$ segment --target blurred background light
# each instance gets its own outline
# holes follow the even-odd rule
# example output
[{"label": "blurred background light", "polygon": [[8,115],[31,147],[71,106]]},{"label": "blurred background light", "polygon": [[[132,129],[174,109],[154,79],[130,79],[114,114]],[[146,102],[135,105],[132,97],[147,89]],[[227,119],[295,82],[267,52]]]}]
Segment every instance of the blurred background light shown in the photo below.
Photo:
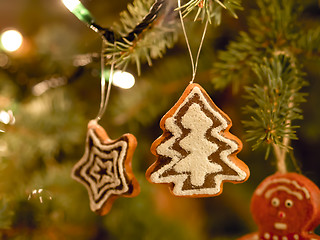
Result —
[{"label": "blurred background light", "polygon": [[23,41],[23,37],[21,33],[19,31],[12,29],[4,31],[1,35],[1,42],[2,46],[5,51],[13,52],[17,50],[21,47]]},{"label": "blurred background light", "polygon": [[5,124],[14,124],[15,122],[15,118],[12,111],[10,110],[6,111],[2,110],[1,112],[0,110],[0,122],[4,123]]},{"label": "blurred background light", "polygon": [[6,68],[8,66],[9,62],[9,57],[4,53],[0,53],[0,67],[2,68]]},{"label": "blurred background light", "polygon": [[124,89],[129,89],[134,86],[135,82],[135,78],[134,77],[131,73],[123,71],[117,70],[116,70],[113,75],[113,85]]}]

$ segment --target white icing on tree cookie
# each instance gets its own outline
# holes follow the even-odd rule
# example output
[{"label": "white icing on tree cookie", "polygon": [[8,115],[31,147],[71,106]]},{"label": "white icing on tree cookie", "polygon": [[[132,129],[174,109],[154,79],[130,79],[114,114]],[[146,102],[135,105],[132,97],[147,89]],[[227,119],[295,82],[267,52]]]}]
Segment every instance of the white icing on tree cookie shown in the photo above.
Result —
[{"label": "white icing on tree cookie", "polygon": [[198,104],[192,104],[185,114],[182,118],[182,125],[187,128],[191,130],[190,134],[186,137],[180,141],[180,146],[188,151],[189,155],[175,165],[174,168],[178,173],[190,172],[191,183],[196,186],[202,186],[205,181],[205,176],[210,173],[215,173],[221,171],[222,167],[219,165],[210,161],[208,158],[211,154],[217,150],[218,146],[205,138],[205,134],[208,129],[212,124],[212,120],[205,115]]},{"label": "white icing on tree cookie", "polygon": [[[162,136],[154,142],[151,148],[152,152],[158,157],[157,161],[149,168],[146,175],[149,180],[154,183],[174,183],[171,187],[173,194],[180,196],[210,196],[219,194],[222,190],[222,184],[224,181],[239,182],[245,181],[249,175],[249,169],[235,156],[242,146],[240,140],[235,137],[228,132],[231,125],[231,120],[221,110],[217,108],[209,97],[201,87],[197,84],[190,84],[174,107],[165,115],[161,121],[160,125],[164,132]],[[240,161],[242,166],[237,165]]]}]

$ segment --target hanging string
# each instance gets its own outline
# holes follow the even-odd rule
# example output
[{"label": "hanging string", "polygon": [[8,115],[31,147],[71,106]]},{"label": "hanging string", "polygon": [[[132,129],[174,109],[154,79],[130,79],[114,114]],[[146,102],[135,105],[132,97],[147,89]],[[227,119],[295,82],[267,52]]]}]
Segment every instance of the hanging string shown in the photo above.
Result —
[{"label": "hanging string", "polygon": [[106,88],[105,69],[105,59],[104,55],[105,41],[106,40],[102,39],[101,59],[101,95],[100,108],[97,116],[94,120],[99,121],[102,117],[105,112],[106,108],[107,107],[110,95],[111,87],[113,81],[114,65],[114,54],[113,56],[113,60],[111,64],[110,72],[109,76],[107,90]]},{"label": "hanging string", "polygon": [[207,19],[202,36],[200,44],[198,50],[195,62],[194,61],[193,56],[189,42],[185,27],[181,10],[181,2],[182,1],[178,0],[178,3],[179,15],[182,27],[183,32],[186,42],[188,50],[190,57],[192,69],[192,79],[189,84],[193,83],[195,78],[198,66],[198,63],[200,54],[204,40],[207,30],[208,22],[209,24],[209,19]]}]

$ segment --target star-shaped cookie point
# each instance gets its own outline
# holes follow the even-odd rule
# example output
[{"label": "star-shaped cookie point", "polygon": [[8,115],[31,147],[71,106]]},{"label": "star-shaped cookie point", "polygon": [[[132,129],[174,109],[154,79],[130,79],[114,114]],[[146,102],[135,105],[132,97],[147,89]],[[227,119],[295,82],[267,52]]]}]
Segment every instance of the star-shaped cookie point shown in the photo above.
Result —
[{"label": "star-shaped cookie point", "polygon": [[86,143],[85,152],[82,158],[74,165],[72,172],[72,178],[84,185],[88,191],[91,210],[101,215],[107,214],[111,209],[113,201],[120,196],[129,197],[133,197],[139,194],[140,188],[138,183],[132,171],[131,163],[133,154],[137,144],[136,138],[131,134],[125,134],[115,140],[111,140],[104,129],[95,120],[89,121]]},{"label": "star-shaped cookie point", "polygon": [[162,136],[155,140],[151,147],[151,152],[158,158],[148,169],[146,173],[146,177],[151,183],[169,184],[171,192],[176,196],[193,197],[206,197],[218,195],[222,192],[224,182],[240,183],[246,181],[249,176],[249,169],[236,155],[242,149],[242,144],[240,140],[229,132],[232,123],[229,117],[215,105],[209,96],[201,86],[197,84],[190,84],[186,89],[178,101],[164,116],[160,122],[160,126],[163,131]]}]

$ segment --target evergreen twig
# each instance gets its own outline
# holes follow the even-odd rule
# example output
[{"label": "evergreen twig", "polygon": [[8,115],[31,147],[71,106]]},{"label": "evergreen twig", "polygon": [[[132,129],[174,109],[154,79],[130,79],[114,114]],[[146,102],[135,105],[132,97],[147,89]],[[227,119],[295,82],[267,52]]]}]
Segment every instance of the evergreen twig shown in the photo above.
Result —
[{"label": "evergreen twig", "polygon": [[289,141],[297,138],[295,129],[299,126],[293,124],[293,120],[302,119],[302,112],[299,106],[305,99],[305,94],[300,92],[302,87],[307,84],[302,77],[303,74],[292,58],[284,55],[281,53],[270,59],[265,58],[263,63],[253,65],[253,69],[258,79],[258,83],[251,87],[246,87],[248,105],[244,107],[244,112],[252,118],[243,122],[247,130],[248,141],[256,141],[252,148],[255,149],[261,145],[267,143],[268,147],[273,146],[280,171],[285,172],[285,159],[286,153],[290,148]]},{"label": "evergreen twig", "polygon": [[183,11],[183,15],[186,16],[190,14],[191,12],[196,11],[195,18],[194,16],[194,21],[198,20],[199,19],[203,21],[207,19],[209,20],[209,23],[212,23],[212,18],[215,25],[219,25],[221,22],[221,13],[223,9],[225,9],[229,11],[233,17],[238,18],[235,12],[237,10],[242,10],[241,4],[241,0],[189,0],[188,2],[184,4],[181,8]]},{"label": "evergreen twig", "polygon": [[[177,31],[178,25],[176,20],[177,16],[173,11],[172,3],[166,2],[165,4],[163,0],[157,0],[155,3],[154,0],[135,0],[133,3],[128,5],[128,10],[121,13],[119,23],[114,24],[114,28],[118,35],[123,36],[119,38],[114,42],[107,42],[105,53],[107,54],[114,54],[116,57],[115,63],[117,68],[125,69],[130,62],[135,62],[137,67],[138,74],[140,74],[141,61],[147,61],[150,66],[152,63],[151,59],[162,57],[167,48],[171,48],[177,39]],[[108,64],[111,60],[110,58]]]},{"label": "evergreen twig", "polygon": [[[161,57],[165,52],[167,48],[171,48],[177,40],[177,33],[180,26],[176,9],[176,1],[152,0],[135,0],[133,3],[128,5],[128,10],[120,13],[120,22],[114,25],[115,35],[123,36],[113,41],[109,41],[105,50],[107,55],[112,54],[116,55],[116,67],[125,69],[130,62],[135,62],[137,67],[138,75],[140,71],[141,62],[146,62],[151,66],[152,60]],[[240,6],[241,0],[191,0],[183,6],[181,8],[186,16],[197,7],[198,11],[196,14],[195,21],[199,18],[203,20],[207,18],[211,22],[217,25],[221,24],[221,16],[222,10],[227,9],[233,16],[237,18],[235,11],[243,8]],[[152,4],[151,10],[149,9]]]},{"label": "evergreen twig", "polygon": [[286,172],[285,161],[287,152],[291,149],[290,140],[297,139],[295,130],[300,126],[294,121],[302,118],[302,112],[300,105],[305,99],[305,94],[301,93],[301,88],[306,85],[300,66],[300,61],[308,57],[319,56],[320,28],[306,29],[299,20],[303,12],[305,6],[302,2],[293,0],[257,0],[258,9],[252,11],[248,18],[248,30],[240,33],[239,37],[234,41],[230,42],[226,50],[219,53],[219,60],[214,64],[213,75],[213,82],[217,88],[223,88],[232,83],[235,90],[241,85],[253,84],[245,88],[249,102],[244,108],[244,113],[251,117],[243,122],[247,130],[247,140],[254,142],[253,149],[257,149],[261,145],[267,146],[266,153],[267,159],[272,147],[276,156],[279,171]]}]

